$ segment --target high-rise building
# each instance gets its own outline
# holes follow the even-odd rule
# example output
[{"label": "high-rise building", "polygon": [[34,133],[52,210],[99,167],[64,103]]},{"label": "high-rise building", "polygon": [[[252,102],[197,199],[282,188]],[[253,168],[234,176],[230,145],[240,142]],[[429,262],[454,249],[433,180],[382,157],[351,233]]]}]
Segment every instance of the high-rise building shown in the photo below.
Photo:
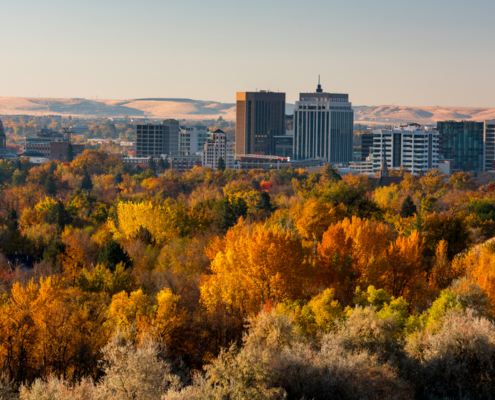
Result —
[{"label": "high-rise building", "polygon": [[439,135],[438,131],[430,130],[422,127],[418,124],[408,124],[399,126],[392,129],[380,129],[374,130],[373,135],[374,139],[372,156],[373,162],[373,173],[382,170],[385,161],[389,169],[398,169],[402,167],[414,174],[418,174],[420,171],[425,172],[438,168]]},{"label": "high-rise building", "polygon": [[354,114],[347,94],[324,93],[319,83],[315,93],[301,93],[299,100],[295,102],[294,117],[294,160],[321,158],[330,163],[349,163],[353,158],[353,121]]},{"label": "high-rise building", "polygon": [[495,170],[495,120],[486,120],[484,123],[484,170],[487,171]]},{"label": "high-rise building", "polygon": [[0,149],[6,149],[6,136],[4,130],[3,124],[1,120],[0,121]]},{"label": "high-rise building", "polygon": [[439,146],[439,153],[445,159],[454,159],[453,169],[466,171],[473,170],[484,170],[484,122],[464,121],[459,122],[453,121],[442,121],[437,123],[437,129],[440,135]]},{"label": "high-rise building", "polygon": [[237,92],[236,127],[236,146],[235,151],[236,157],[249,154],[264,155],[271,155],[275,154],[275,149],[274,136],[284,135],[286,130],[285,121],[285,93],[277,93],[266,91],[261,91],[257,92]]},{"label": "high-rise building", "polygon": [[203,151],[204,145],[212,136],[212,133],[208,130],[206,126],[180,126],[180,154],[185,155],[193,155],[199,153]]},{"label": "high-rise building", "polygon": [[144,157],[165,155],[172,156],[179,155],[179,124],[177,120],[168,119],[163,121],[160,123],[148,123],[136,125],[136,157]]},{"label": "high-rise building", "polygon": [[216,171],[219,157],[223,159],[227,168],[234,169],[235,160],[233,143],[227,140],[227,134],[218,128],[213,134],[211,139],[210,139],[205,143],[203,153],[203,160],[202,165],[205,167],[210,167]]}]

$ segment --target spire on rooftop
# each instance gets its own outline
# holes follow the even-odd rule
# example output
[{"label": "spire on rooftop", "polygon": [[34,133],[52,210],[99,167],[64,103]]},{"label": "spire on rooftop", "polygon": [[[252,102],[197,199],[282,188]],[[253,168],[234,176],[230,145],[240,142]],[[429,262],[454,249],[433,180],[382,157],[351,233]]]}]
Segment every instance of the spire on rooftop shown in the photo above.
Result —
[{"label": "spire on rooftop", "polygon": [[318,75],[318,83],[316,91],[318,93],[324,92],[323,91],[321,87],[320,80],[320,75]]},{"label": "spire on rooftop", "polygon": [[386,158],[385,148],[383,140],[383,137],[382,140],[382,164],[379,173],[379,177],[381,178],[385,177],[389,177],[389,172],[387,163]]}]

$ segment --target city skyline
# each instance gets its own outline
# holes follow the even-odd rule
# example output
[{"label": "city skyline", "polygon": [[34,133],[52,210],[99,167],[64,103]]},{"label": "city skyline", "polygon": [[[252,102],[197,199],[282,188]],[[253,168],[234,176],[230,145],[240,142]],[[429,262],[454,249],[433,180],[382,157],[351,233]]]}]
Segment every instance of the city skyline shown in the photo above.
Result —
[{"label": "city skyline", "polygon": [[492,94],[495,89],[491,68],[494,57],[488,37],[495,35],[495,28],[491,22],[495,3],[484,0],[471,2],[438,0],[431,2],[421,0],[411,3],[382,0],[375,2],[360,0],[341,2],[317,0],[309,5],[293,1],[263,3],[257,0],[247,3],[213,0],[207,3],[192,0],[174,3],[149,0],[130,1],[83,2],[50,0],[40,3],[30,0],[21,0],[2,5],[2,62],[0,66],[0,96],[68,98],[75,97],[107,99],[164,98],[186,98],[235,103],[235,92],[261,89],[284,92],[288,103],[294,103],[299,93],[314,90],[319,73],[326,92],[351,94],[355,105],[375,105],[495,107]]}]

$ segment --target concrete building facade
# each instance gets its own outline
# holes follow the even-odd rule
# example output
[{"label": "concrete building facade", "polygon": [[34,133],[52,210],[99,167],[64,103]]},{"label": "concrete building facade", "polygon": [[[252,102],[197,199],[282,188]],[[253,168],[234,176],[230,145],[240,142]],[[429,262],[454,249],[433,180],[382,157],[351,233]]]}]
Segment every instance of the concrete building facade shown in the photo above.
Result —
[{"label": "concrete building facade", "polygon": [[417,124],[409,124],[394,127],[390,129],[382,129],[374,130],[373,135],[373,150],[372,154],[373,164],[373,173],[380,170],[385,159],[388,168],[397,170],[401,167],[405,168],[413,174],[418,174],[420,171],[425,172],[438,168],[439,156],[439,132],[434,130],[429,130]]},{"label": "concrete building facade", "polygon": [[170,156],[174,156],[179,155],[179,123],[177,120],[169,119],[163,121],[160,123],[148,123],[136,125],[136,157],[140,157],[159,156],[163,154]]},{"label": "concrete building facade", "polygon": [[203,151],[204,145],[212,136],[212,134],[206,126],[194,126],[190,127],[180,126],[180,155],[192,155],[204,152]]},{"label": "concrete building facade", "polygon": [[203,151],[203,166],[212,168],[216,171],[217,170],[218,160],[220,157],[224,160],[226,168],[234,169],[235,163],[234,143],[228,141],[226,133],[219,129],[212,133],[212,138],[205,143]]}]

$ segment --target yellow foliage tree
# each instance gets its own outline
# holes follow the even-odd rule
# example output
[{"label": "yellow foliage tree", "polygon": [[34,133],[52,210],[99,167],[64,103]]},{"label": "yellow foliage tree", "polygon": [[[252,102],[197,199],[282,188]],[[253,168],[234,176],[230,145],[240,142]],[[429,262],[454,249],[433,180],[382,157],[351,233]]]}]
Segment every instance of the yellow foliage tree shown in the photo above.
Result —
[{"label": "yellow foliage tree", "polygon": [[341,204],[336,206],[326,203],[324,203],[312,198],[302,204],[296,205],[294,213],[297,219],[296,226],[297,230],[305,240],[315,240],[320,241],[324,233],[330,226],[343,218],[346,212],[345,207]]},{"label": "yellow foliage tree", "polygon": [[315,276],[315,284],[324,287],[331,287],[335,289],[337,297],[345,302],[350,302],[356,286],[366,287],[372,285],[380,287],[384,284],[383,279],[386,268],[386,260],[385,255],[389,240],[393,238],[393,230],[385,224],[373,222],[369,220],[353,217],[351,221],[347,218],[340,222],[331,226],[323,236],[322,242],[318,246],[318,252],[320,261]]},{"label": "yellow foliage tree", "polygon": [[201,287],[201,298],[209,309],[214,309],[218,303],[222,303],[244,314],[256,314],[267,301],[281,302],[291,299],[302,298],[305,294],[305,290],[311,274],[311,269],[304,250],[299,239],[289,233],[256,225],[243,234],[238,236],[227,234],[228,238],[220,245],[216,245],[219,249],[214,258],[211,265],[212,274],[205,279]]}]

